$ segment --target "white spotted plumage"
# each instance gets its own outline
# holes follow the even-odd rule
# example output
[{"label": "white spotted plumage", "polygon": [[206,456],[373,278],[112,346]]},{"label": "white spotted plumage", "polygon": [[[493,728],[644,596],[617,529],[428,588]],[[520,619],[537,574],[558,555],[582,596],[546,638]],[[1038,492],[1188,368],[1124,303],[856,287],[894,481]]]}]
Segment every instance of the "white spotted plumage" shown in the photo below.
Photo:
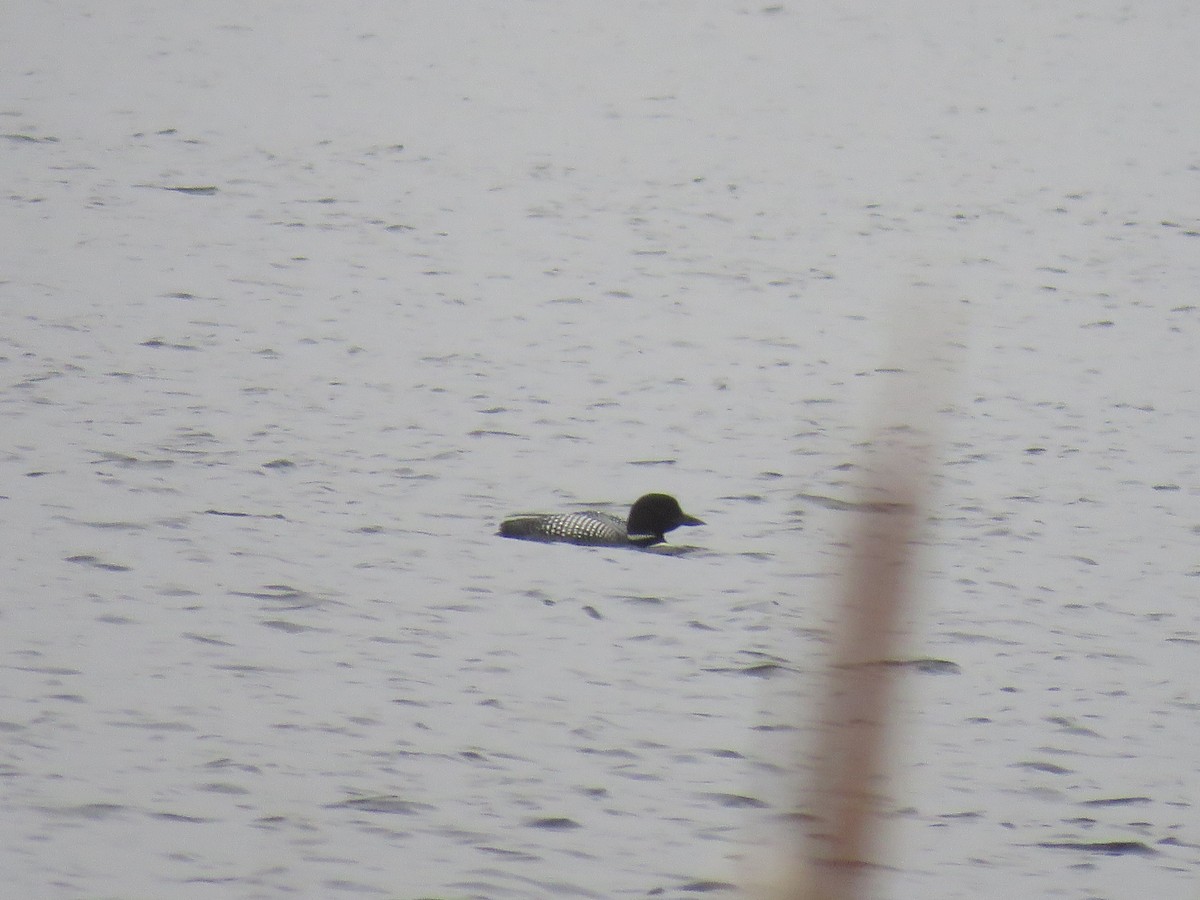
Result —
[{"label": "white spotted plumage", "polygon": [[534,530],[549,537],[568,541],[575,540],[591,542],[603,542],[624,543],[627,539],[625,523],[616,517],[605,513],[595,512],[579,512],[544,516],[538,518]]}]

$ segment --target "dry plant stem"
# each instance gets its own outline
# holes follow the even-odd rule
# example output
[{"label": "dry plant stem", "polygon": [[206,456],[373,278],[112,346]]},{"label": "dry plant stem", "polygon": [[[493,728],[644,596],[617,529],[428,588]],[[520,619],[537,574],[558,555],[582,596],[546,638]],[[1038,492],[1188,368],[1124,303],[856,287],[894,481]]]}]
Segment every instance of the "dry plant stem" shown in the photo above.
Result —
[{"label": "dry plant stem", "polygon": [[812,799],[821,834],[813,844],[807,897],[825,900],[848,900],[865,896],[866,880],[878,840],[879,804],[876,792],[884,772],[888,711],[894,701],[900,669],[883,663],[899,657],[906,598],[909,548],[917,525],[912,483],[900,476],[887,489],[891,510],[864,513],[852,540],[853,558],[847,577],[842,626],[820,731]]},{"label": "dry plant stem", "polygon": [[909,619],[913,549],[930,489],[930,471],[938,445],[937,412],[947,396],[956,364],[960,323],[947,299],[923,286],[917,302],[906,306],[896,328],[897,363],[888,370],[901,377],[891,382],[883,398],[867,470],[875,472],[862,495],[870,501],[855,517],[837,618],[834,645],[807,785],[799,806],[811,815],[810,835],[797,835],[794,855],[784,866],[784,879],[767,878],[770,900],[860,900],[868,896],[878,851],[883,843],[882,798],[889,761],[889,740],[903,667],[891,664],[905,655],[905,627]]},{"label": "dry plant stem", "polygon": [[892,448],[891,473],[880,477],[873,498],[879,500],[869,511],[857,514],[839,609],[834,655],[829,668],[809,782],[801,803],[814,823],[811,835],[795,834],[794,855],[777,875],[767,875],[761,896],[773,900],[860,900],[867,896],[873,859],[881,840],[880,790],[886,770],[889,718],[904,667],[887,664],[903,656],[903,632],[909,600],[912,547],[919,524],[919,499],[925,476],[920,453]]}]

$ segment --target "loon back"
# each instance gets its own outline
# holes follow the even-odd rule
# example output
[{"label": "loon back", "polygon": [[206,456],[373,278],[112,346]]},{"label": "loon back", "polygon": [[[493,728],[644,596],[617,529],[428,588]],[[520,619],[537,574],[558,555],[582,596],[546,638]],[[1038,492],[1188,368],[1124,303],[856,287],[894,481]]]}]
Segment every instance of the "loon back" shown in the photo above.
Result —
[{"label": "loon back", "polygon": [[619,546],[629,543],[626,524],[615,516],[600,512],[590,511],[564,514],[519,516],[501,522],[499,534],[506,537],[549,542],[565,542],[588,545],[602,545]]},{"label": "loon back", "polygon": [[703,525],[702,521],[684,513],[675,498],[664,494],[647,494],[637,500],[631,508],[627,523],[608,513],[593,511],[559,514],[519,516],[503,520],[498,534],[505,537],[546,542],[564,542],[586,545],[611,546],[649,546],[665,541],[665,533],[681,526]]}]

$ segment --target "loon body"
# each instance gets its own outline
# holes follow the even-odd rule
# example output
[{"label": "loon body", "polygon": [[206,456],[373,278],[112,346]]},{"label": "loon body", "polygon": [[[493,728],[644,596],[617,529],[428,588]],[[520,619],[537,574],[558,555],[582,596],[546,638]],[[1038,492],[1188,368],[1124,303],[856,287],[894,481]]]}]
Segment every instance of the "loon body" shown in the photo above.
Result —
[{"label": "loon body", "polygon": [[665,541],[665,533],[681,526],[704,525],[702,521],[683,512],[677,500],[670,495],[653,493],[642,496],[633,504],[626,522],[608,513],[593,511],[559,514],[519,516],[501,522],[499,534],[506,537],[546,542],[565,542],[582,545],[605,546],[651,546]]}]

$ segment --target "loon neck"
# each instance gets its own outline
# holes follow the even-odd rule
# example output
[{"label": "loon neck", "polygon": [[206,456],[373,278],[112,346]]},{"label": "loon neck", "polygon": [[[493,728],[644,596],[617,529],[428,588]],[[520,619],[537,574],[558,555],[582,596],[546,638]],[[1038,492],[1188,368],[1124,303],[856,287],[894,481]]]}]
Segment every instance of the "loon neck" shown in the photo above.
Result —
[{"label": "loon neck", "polygon": [[640,547],[648,547],[656,544],[665,542],[665,535],[658,534],[632,533],[628,535],[628,542],[632,545]]}]

